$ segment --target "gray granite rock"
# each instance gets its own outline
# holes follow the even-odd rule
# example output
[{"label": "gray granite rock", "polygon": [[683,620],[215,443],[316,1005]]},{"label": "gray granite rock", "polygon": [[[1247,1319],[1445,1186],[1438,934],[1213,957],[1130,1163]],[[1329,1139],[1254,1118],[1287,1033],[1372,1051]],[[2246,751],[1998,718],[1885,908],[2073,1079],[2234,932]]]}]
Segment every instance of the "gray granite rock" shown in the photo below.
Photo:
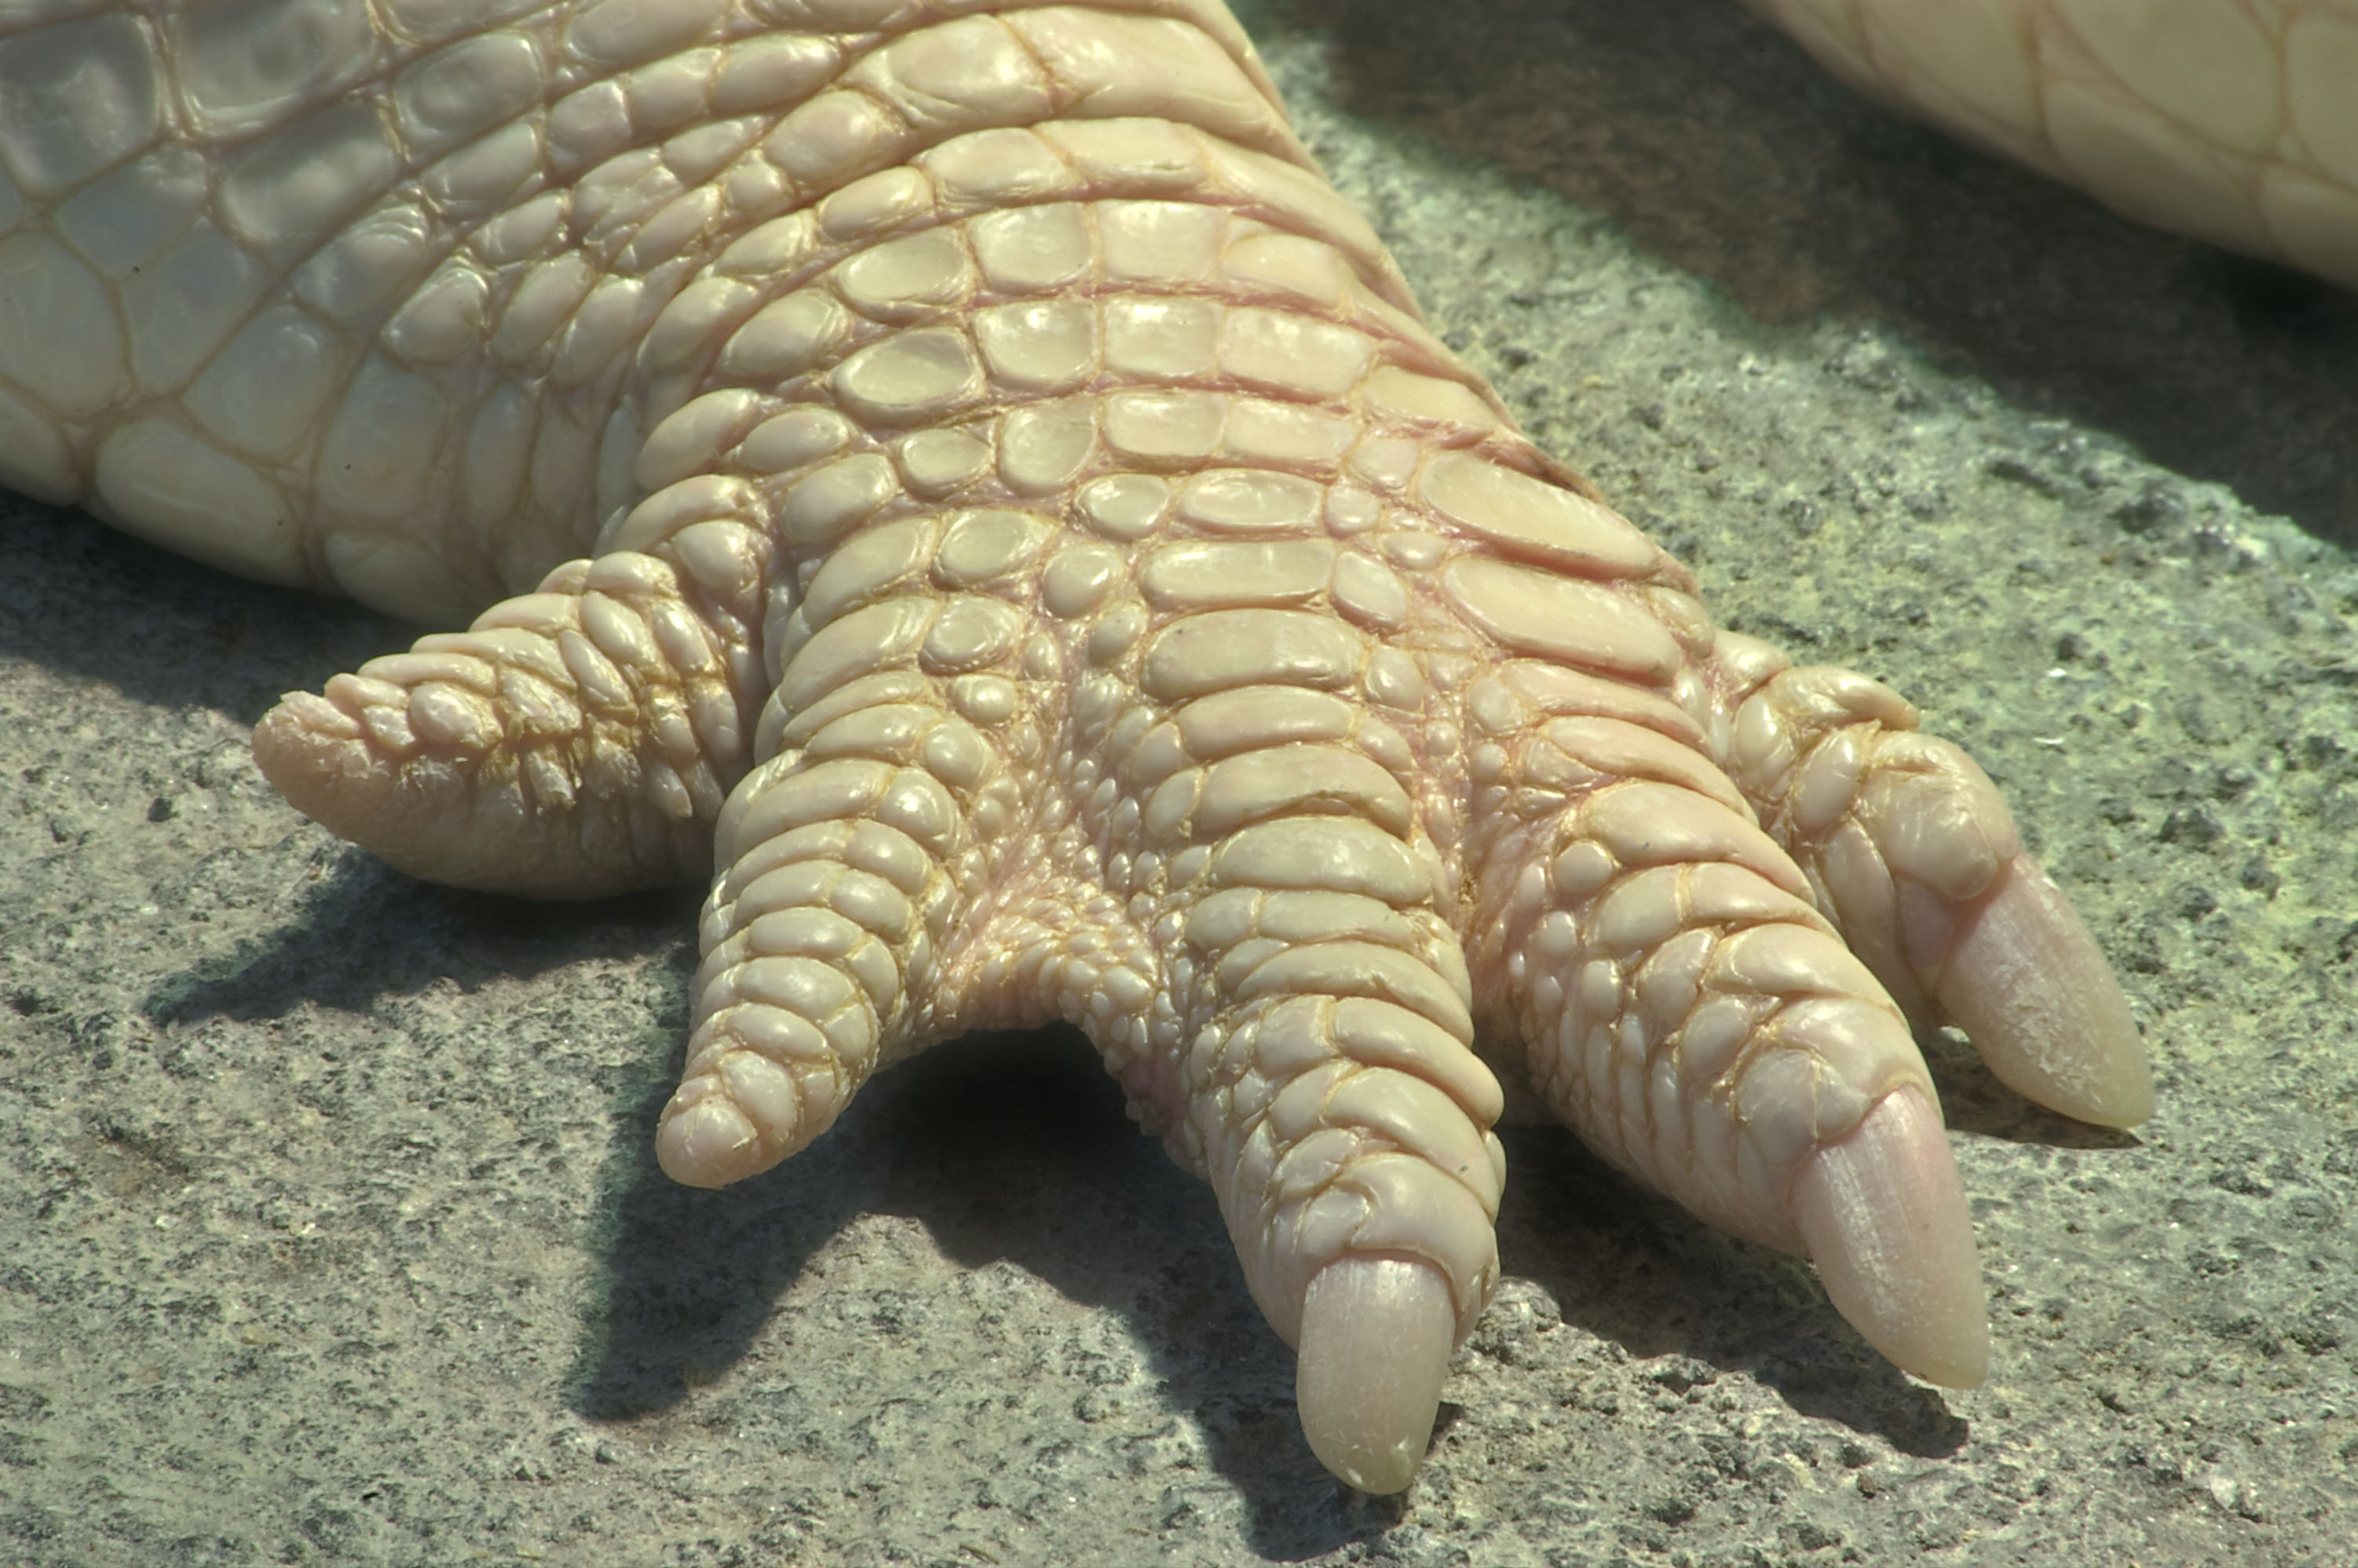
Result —
[{"label": "gray granite rock", "polygon": [[1512,1133],[1500,1296],[1460,1358],[1431,1460],[1403,1506],[1354,1498],[1319,1470],[1293,1422],[1290,1359],[1247,1300],[1207,1195],[1132,1132],[1083,1045],[1060,1034],[964,1043],[881,1078],[813,1152],[735,1192],[675,1189],[647,1153],[683,1034],[694,893],[557,910],[412,884],[301,821],[257,777],[243,740],[270,699],[405,640],[390,622],[210,574],[65,514],[12,503],[0,527],[0,1564],[1249,1563],[1262,1560],[1491,1564],[2345,1563],[2358,1530],[2358,1056],[2349,1046],[2357,946],[2358,301],[2110,220],[2081,201],[1858,105],[1717,0],[1500,0],[1472,24],[1438,0],[1331,0],[1323,12],[1251,16],[1322,159],[1380,225],[1450,341],[1492,373],[1529,426],[1693,565],[1728,623],[1892,681],[1985,763],[2120,968],[2158,1062],[2161,1112],[2134,1135],[2097,1134],[2027,1108],[1948,1036],[1929,1041],[1978,1222],[1997,1339],[1989,1387],[1943,1395],[1884,1367],[1829,1309],[1804,1266],[1724,1239],[1611,1177],[1560,1131]]}]

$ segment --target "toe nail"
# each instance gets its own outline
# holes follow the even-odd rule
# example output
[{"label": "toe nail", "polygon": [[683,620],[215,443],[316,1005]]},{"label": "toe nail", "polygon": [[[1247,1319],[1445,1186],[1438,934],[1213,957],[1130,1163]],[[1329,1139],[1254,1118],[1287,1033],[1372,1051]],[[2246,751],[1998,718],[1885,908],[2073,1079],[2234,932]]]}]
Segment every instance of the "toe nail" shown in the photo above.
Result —
[{"label": "toe nail", "polygon": [[1406,1489],[1429,1440],[1455,1336],[1455,1315],[1448,1283],[1430,1263],[1345,1256],[1325,1266],[1310,1281],[1303,1303],[1298,1344],[1297,1405],[1310,1448],[1333,1473],[1358,1490],[1381,1495]]},{"label": "toe nail", "polygon": [[1933,1383],[1954,1388],[1976,1387],[1987,1375],[1988,1342],[1985,1300],[1968,1212],[1941,1119],[1921,1092],[1911,1085],[1891,1093],[1850,1133],[1814,1154],[1794,1185],[1795,1219],[1833,1303],[1872,1346],[1902,1369]]},{"label": "toe nail", "polygon": [[2124,1129],[2146,1120],[2155,1108],[2149,1065],[2125,998],[2107,963],[2068,902],[2028,857],[2017,856],[2000,875],[1997,885],[1963,921],[1934,994],[1950,1017],[1964,1030],[1996,1077],[2028,1098],[2086,1122]]}]

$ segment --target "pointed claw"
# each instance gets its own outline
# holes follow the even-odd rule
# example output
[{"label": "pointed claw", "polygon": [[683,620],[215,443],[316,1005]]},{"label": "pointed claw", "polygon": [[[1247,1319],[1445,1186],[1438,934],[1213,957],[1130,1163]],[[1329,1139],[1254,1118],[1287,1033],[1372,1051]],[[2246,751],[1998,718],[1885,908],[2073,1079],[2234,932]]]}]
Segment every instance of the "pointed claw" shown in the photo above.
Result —
[{"label": "pointed claw", "polygon": [[2017,854],[1971,912],[1961,916],[1949,957],[1933,992],[1943,1010],[1966,1033],[1995,1075],[2010,1087],[2042,1105],[2097,1125],[2126,1129],[2148,1119],[2154,1108],[2152,1080],[2144,1048],[2116,979],[2071,906],[2028,857]]},{"label": "pointed claw", "polygon": [[1978,1386],[1986,1376],[1988,1355],[1986,1311],[1969,1216],[1940,1116],[1912,1085],[1890,1093],[1850,1134],[1816,1152],[1792,1189],[1795,1218],[1833,1303],[1871,1345],[1903,1370],[1952,1389]]},{"label": "pointed claw", "polygon": [[1455,1314],[1448,1284],[1440,1271],[1423,1261],[1345,1257],[1325,1266],[1307,1286],[1299,1335],[1296,1396],[1300,1417],[1312,1451],[1336,1476],[1361,1491],[1382,1495],[1406,1489],[1428,1444],[1455,1336]]}]

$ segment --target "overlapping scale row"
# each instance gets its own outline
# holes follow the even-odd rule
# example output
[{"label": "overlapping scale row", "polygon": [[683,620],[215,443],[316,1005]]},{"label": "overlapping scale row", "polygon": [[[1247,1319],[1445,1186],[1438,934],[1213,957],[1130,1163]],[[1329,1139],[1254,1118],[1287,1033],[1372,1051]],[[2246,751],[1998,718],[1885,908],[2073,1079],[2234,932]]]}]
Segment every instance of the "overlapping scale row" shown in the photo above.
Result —
[{"label": "overlapping scale row", "polygon": [[1453,876],[1437,839],[1463,830],[1426,766],[1448,723],[1431,678],[1513,649],[1664,691],[1707,633],[1682,572],[1625,523],[1551,472],[1401,302],[1395,276],[1363,228],[1292,167],[1188,125],[1112,119],[960,136],[744,234],[657,319],[643,347],[636,486],[723,471],[759,488],[783,552],[762,641],[774,691],[719,841],[724,866],[825,819],[899,832],[936,868],[938,905],[891,996],[871,992],[859,1041],[786,1044],[735,976],[759,974],[729,871],[708,915],[698,1029],[665,1160],[691,1180],[728,1180],[800,1146],[877,1060],[968,1025],[1065,1017],[1087,1027],[1146,1123],[1216,1184],[1259,1296],[1289,1336],[1309,1280],[1339,1257],[1422,1260],[1447,1281],[1458,1328],[1469,1327],[1494,1282],[1499,1089],[1475,1055]]},{"label": "overlapping scale row", "polygon": [[1545,665],[1516,662],[1481,679],[1467,695],[1476,734],[1472,783],[1487,833],[1477,852],[1483,900],[1471,925],[1471,964],[1504,995],[1502,1033],[1520,1041],[1532,1087],[1600,1153],[1723,1227],[1795,1250],[1802,1245],[1782,1195],[1810,1156],[1852,1131],[1890,1093],[1908,1085],[1933,1092],[1901,1013],[1818,912],[1810,881],[1758,819],[1744,792],[1711,761],[1697,718],[1670,694]]},{"label": "overlapping scale row", "polygon": [[708,477],[666,488],[638,507],[622,531],[631,545],[557,569],[532,594],[502,601],[462,633],[435,634],[330,682],[323,694],[291,696],[256,729],[256,757],[297,806],[347,830],[407,871],[459,885],[579,898],[696,877],[709,864],[711,827],[729,791],[753,760],[753,720],[766,684],[754,643],[771,569],[772,543],[741,482]]},{"label": "overlapping scale row", "polygon": [[2002,797],[1972,760],[1952,743],[1917,732],[1915,709],[1887,687],[1849,671],[1824,667],[1790,668],[1780,655],[1747,639],[1725,635],[1721,645],[1732,712],[1729,766],[1749,797],[1761,803],[1772,829],[1808,873],[1822,906],[1902,1005],[1922,1016],[1935,1011],[1929,995],[1952,948],[1957,914],[1991,892],[2021,854],[2021,841]]},{"label": "overlapping scale row", "polygon": [[1300,157],[1241,35],[1219,5],[903,4],[801,8],[720,0],[367,6],[355,0],[223,0],[0,22],[0,481],[54,500],[80,499],[123,525],[217,564],[272,580],[339,588],[401,615],[446,623],[535,581],[634,499],[629,470],[645,425],[619,411],[651,324],[715,254],[755,225],[978,128],[1183,109],[1232,149]]},{"label": "overlapping scale row", "polygon": [[2101,1125],[2131,1126],[2151,1112],[2152,1091],[2119,986],[2064,897],[2025,850],[2003,797],[1970,757],[1951,742],[1917,732],[1915,710],[1889,688],[1847,670],[1790,666],[1781,655],[1745,637],[1723,634],[1714,660],[1728,720],[1724,753],[1731,773],[1808,877],[1818,904],[1886,989],[1914,1018],[1963,1024],[1994,1073],[2030,1098]]}]

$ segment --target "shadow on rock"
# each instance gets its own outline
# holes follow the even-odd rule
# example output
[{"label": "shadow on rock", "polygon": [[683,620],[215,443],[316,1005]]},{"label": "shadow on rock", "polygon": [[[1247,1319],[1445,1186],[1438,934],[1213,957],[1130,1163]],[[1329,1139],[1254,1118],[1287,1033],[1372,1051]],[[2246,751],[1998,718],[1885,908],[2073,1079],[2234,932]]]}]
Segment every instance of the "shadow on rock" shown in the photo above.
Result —
[{"label": "shadow on rock", "polygon": [[1303,0],[1299,11],[1327,29],[1339,98],[1355,114],[1415,129],[1461,155],[1535,180],[1617,226],[1646,251],[1714,286],[1757,321],[1773,325],[1820,316],[1887,322],[1919,342],[1943,369],[1985,377],[2018,406],[2115,432],[2163,465],[2229,486],[2255,507],[2287,514],[2317,537],[2358,545],[2358,471],[2345,459],[2358,417],[2358,296],[2114,217],[2091,200],[1874,107],[1826,75],[1795,46],[1725,0],[1673,0],[1636,7],[1613,0],[1506,0],[1471,11],[1428,0]]},{"label": "shadow on rock", "polygon": [[[777,1169],[728,1190],[698,1192],[673,1184],[653,1162],[654,1129],[667,1087],[644,1098],[617,1146],[605,1318],[588,1332],[573,1381],[576,1409],[595,1421],[639,1421],[677,1410],[696,1387],[740,1362],[817,1255],[863,1216],[895,1215],[917,1221],[945,1256],[970,1272],[1011,1265],[1077,1303],[1120,1314],[1169,1409],[1189,1415],[1219,1481],[1205,1477],[1207,1504],[1241,1493],[1255,1549],[1277,1560],[1319,1555],[1387,1529],[1390,1516],[1335,1481],[1308,1451],[1293,1411],[1292,1356],[1251,1303],[1208,1188],[1179,1169],[1124,1116],[1121,1095],[1076,1032],[1062,1029],[973,1036],[946,1044],[877,1076],[827,1134]],[[872,1289],[826,1299],[814,1310],[865,1312],[862,1332],[879,1341],[924,1331],[929,1305]],[[1174,1521],[1195,1506],[1181,1486],[1164,1498]],[[1127,1440],[1148,1447],[1185,1438],[1149,1433]]]},{"label": "shadow on rock", "polygon": [[290,688],[312,687],[372,657],[408,646],[417,631],[352,603],[249,581],[198,564],[101,525],[83,514],[0,493],[0,659],[15,657],[102,682],[157,708],[212,708],[251,726]]},{"label": "shadow on rock", "polygon": [[[442,887],[416,881],[350,845],[334,842],[307,852],[290,870],[286,923],[229,956],[170,976],[144,999],[143,1011],[161,1024],[220,1015],[243,1020],[280,1018],[305,1003],[362,1013],[385,999],[411,996],[441,980],[469,990],[493,979],[528,978],[593,958],[641,958],[676,946],[678,969],[691,968],[694,919],[702,892],[687,887],[575,903],[552,903]],[[202,879],[208,865],[200,862],[185,877]]]},{"label": "shadow on rock", "polygon": [[1947,1456],[1964,1444],[1967,1429],[1936,1390],[1913,1381],[1868,1346],[1831,1306],[1806,1261],[1720,1235],[1669,1202],[1632,1186],[1560,1129],[1518,1128],[1504,1132],[1511,1176],[1498,1221],[1503,1267],[1540,1284],[1556,1300],[1564,1322],[1618,1346],[1635,1360],[1662,1362],[1647,1375],[1675,1393],[1710,1383],[1723,1372],[1742,1371],[1774,1390],[1796,1410],[1882,1437],[1901,1451],[1921,1457]]}]

